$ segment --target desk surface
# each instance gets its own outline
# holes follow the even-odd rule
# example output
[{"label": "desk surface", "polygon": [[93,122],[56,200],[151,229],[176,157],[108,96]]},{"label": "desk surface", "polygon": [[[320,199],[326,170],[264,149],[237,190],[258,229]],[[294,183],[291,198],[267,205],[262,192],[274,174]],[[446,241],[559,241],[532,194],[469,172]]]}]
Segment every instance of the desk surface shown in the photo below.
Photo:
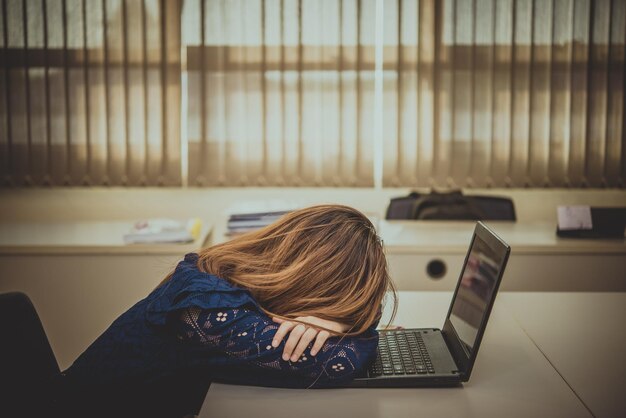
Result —
[{"label": "desk surface", "polygon": [[[341,389],[317,390],[283,389],[217,384],[211,385],[199,417],[217,417],[266,416],[274,418],[298,416],[299,418],[324,416],[407,417],[423,416],[436,417],[470,416],[543,417],[590,417],[590,413],[519,325],[507,309],[507,297],[502,297],[495,305],[471,379],[461,388]],[[451,292],[401,292],[398,315],[394,323],[410,327],[441,327],[449,306]],[[387,323],[385,315],[381,324]]]},{"label": "desk surface", "polygon": [[[380,235],[384,242],[389,252],[400,253],[404,252],[415,253],[425,252],[430,254],[434,251],[441,253],[466,253],[475,226],[475,222],[445,221],[380,221],[378,226]],[[556,226],[551,223],[542,222],[528,223],[496,221],[486,221],[485,223],[510,245],[516,254],[571,254],[575,253],[586,254],[600,253],[605,254],[626,254],[626,239],[587,239],[561,238],[556,235]]]},{"label": "desk surface", "polygon": [[596,417],[616,417],[624,414],[626,410],[626,362],[624,355],[626,348],[626,329],[623,324],[626,314],[626,293],[506,293],[506,306],[520,325],[581,399]]},{"label": "desk surface", "polygon": [[204,245],[208,241],[212,228],[211,224],[203,220],[201,233],[199,239],[192,243],[136,244],[124,244],[123,236],[132,228],[133,221],[119,221],[37,222],[0,223],[0,254],[182,254],[196,250]]},{"label": "desk surface", "polygon": [[[391,221],[381,220],[377,222],[378,233],[383,240],[388,253],[395,254],[407,253],[416,254],[465,254],[469,245],[475,225],[474,221]],[[556,227],[553,223],[545,222],[523,222],[489,221],[485,223],[510,245],[516,254],[615,254],[626,255],[626,239],[585,239],[561,238],[556,235]],[[225,234],[227,218],[216,221],[212,244],[216,244],[231,239]]]}]

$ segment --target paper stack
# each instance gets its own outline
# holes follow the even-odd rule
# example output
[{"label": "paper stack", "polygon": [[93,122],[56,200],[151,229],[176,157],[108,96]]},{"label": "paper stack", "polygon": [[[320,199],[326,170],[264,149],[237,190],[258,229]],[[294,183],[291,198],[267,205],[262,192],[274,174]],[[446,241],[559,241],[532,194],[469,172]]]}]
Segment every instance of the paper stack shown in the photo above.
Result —
[{"label": "paper stack", "polygon": [[227,226],[227,235],[235,235],[256,230],[266,226],[274,222],[284,215],[291,211],[274,211],[272,212],[240,213],[230,215]]},{"label": "paper stack", "polygon": [[136,221],[130,232],[124,235],[124,240],[126,244],[139,243],[182,243],[195,241],[200,235],[202,222],[196,218],[182,221],[171,219],[153,219]]}]

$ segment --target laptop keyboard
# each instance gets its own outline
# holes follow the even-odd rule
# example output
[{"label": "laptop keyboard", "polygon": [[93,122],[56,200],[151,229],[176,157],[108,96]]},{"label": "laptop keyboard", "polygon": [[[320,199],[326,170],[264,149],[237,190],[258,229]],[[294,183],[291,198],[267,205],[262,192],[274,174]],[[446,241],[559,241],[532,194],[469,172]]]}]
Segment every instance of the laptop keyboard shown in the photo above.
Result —
[{"label": "laptop keyboard", "polygon": [[419,331],[401,331],[399,332],[380,332],[379,337],[379,352],[376,360],[370,370],[370,377],[398,375],[404,375],[431,374],[435,373],[431,360]]}]

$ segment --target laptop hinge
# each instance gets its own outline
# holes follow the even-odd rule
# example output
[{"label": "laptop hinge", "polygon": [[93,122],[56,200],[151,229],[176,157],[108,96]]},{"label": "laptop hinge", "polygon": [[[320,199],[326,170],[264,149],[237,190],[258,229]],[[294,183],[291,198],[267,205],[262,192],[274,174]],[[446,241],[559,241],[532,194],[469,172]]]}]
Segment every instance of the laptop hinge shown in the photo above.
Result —
[{"label": "laptop hinge", "polygon": [[458,369],[451,372],[460,376],[461,380],[465,379],[465,375],[463,371],[461,371],[462,367],[465,364],[458,359],[459,354],[457,349],[456,351],[449,340],[450,338],[448,332],[443,329],[441,331],[442,336],[454,363]]}]

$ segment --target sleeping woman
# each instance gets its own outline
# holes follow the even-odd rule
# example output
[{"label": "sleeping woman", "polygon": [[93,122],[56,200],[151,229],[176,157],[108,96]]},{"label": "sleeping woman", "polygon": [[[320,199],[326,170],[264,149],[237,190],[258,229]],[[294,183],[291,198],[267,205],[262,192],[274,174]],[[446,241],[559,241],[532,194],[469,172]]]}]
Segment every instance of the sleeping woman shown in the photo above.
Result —
[{"label": "sleeping woman", "polygon": [[292,212],[267,227],[187,255],[154,291],[123,314],[64,372],[63,380],[69,402],[76,410],[101,411],[144,415],[179,416],[194,411],[194,400],[200,399],[210,382],[298,388],[324,388],[343,385],[367,368],[375,359],[378,340],[378,325],[386,292],[392,296],[392,320],[396,311],[396,290],[389,276],[382,244],[368,218],[353,208],[337,205],[320,205]]}]

